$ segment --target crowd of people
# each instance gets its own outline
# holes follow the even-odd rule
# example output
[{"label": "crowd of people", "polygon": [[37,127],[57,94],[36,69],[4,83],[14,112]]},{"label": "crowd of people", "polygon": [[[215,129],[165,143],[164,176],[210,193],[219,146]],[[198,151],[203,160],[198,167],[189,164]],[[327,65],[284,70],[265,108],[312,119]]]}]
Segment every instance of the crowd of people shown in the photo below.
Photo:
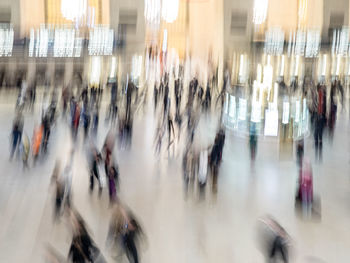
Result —
[{"label": "crowd of people", "polygon": [[[21,160],[24,169],[28,169],[49,154],[52,131],[62,120],[69,129],[72,144],[66,161],[58,160],[53,170],[51,182],[55,190],[54,217],[57,221],[62,217],[68,218],[72,228],[72,239],[68,258],[73,262],[103,262],[103,256],[91,237],[83,219],[75,207],[72,197],[73,160],[81,137],[85,146],[89,177],[89,192],[93,193],[96,182],[98,186],[99,197],[105,185],[108,190],[109,201],[112,217],[108,239],[111,247],[119,245],[125,253],[130,262],[139,262],[138,239],[146,236],[135,216],[123,203],[119,194],[121,185],[120,180],[121,175],[117,161],[116,144],[121,151],[128,151],[132,146],[134,118],[141,104],[147,104],[148,87],[139,93],[139,87],[130,79],[119,88],[117,82],[110,84],[110,101],[106,109],[105,122],[109,130],[101,148],[97,145],[100,114],[104,89],[99,85],[88,86],[81,83],[75,91],[70,85],[63,88],[60,97],[58,88],[45,87],[40,114],[40,121],[34,124],[33,135],[31,140],[24,131],[24,116],[26,112],[34,111],[36,96],[36,83],[29,85],[21,80],[12,129],[10,147],[10,159]],[[224,151],[226,131],[222,117],[226,90],[230,88],[229,77],[225,75],[222,88],[219,88],[215,80],[208,80],[206,86],[195,76],[186,85],[182,71],[177,76],[165,72],[159,82],[153,84],[153,110],[157,123],[154,135],[154,150],[156,155],[175,159],[181,154],[185,198],[190,190],[196,189],[201,198],[205,197],[206,187],[210,181],[212,195],[218,193],[218,179]],[[335,80],[331,85],[329,97],[324,81],[315,86],[305,83],[300,90],[293,82],[288,88],[283,82],[279,83],[283,95],[301,92],[301,97],[308,99],[308,111],[310,112],[316,159],[322,161],[323,128],[328,127],[330,137],[333,136],[337,117],[338,99],[343,103],[344,91],[339,81]],[[304,156],[304,138],[298,138],[296,145],[297,163],[299,171],[295,201],[297,207],[301,207],[304,213],[309,214],[314,203],[312,172],[311,164]],[[209,117],[213,112],[221,115],[217,125],[215,137],[210,144],[195,140],[200,119]],[[288,253],[285,244],[286,232],[275,220],[269,219],[264,222],[276,233],[269,255],[272,259],[279,251],[283,261],[288,262]],[[256,123],[250,121],[248,137],[251,161],[255,161],[257,154],[258,134]]]}]

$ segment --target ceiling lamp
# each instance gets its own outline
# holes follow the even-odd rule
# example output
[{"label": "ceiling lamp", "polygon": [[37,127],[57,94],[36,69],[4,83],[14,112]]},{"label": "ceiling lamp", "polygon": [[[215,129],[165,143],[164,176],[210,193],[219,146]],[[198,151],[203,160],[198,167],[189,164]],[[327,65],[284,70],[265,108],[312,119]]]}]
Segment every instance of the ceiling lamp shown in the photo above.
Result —
[{"label": "ceiling lamp", "polygon": [[146,19],[148,23],[155,24],[159,24],[160,22],[160,15],[165,22],[170,23],[174,22],[177,19],[178,15],[179,4],[179,0],[145,0],[145,10],[144,14]]},{"label": "ceiling lamp", "polygon": [[87,0],[61,0],[61,9],[62,15],[65,19],[73,21],[77,21],[80,18],[84,16],[85,16],[87,8]]},{"label": "ceiling lamp", "polygon": [[175,21],[177,19],[179,6],[179,0],[163,0],[162,3],[162,17],[167,23],[171,23]]},{"label": "ceiling lamp", "polygon": [[147,21],[148,22],[152,24],[159,24],[160,22],[160,16],[161,4],[161,0],[145,0],[145,9],[144,14]]},{"label": "ceiling lamp", "polygon": [[253,20],[254,24],[259,25],[263,23],[266,19],[267,15],[268,4],[268,0],[255,0],[254,3],[254,11]]}]

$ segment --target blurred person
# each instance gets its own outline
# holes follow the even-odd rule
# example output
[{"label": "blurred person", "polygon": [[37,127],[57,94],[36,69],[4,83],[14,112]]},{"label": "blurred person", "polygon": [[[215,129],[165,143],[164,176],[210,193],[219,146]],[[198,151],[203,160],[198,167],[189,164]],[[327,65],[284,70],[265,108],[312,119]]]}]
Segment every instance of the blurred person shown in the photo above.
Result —
[{"label": "blurred person", "polygon": [[103,88],[101,84],[98,85],[97,99],[97,103],[98,103],[100,104],[102,99],[103,93]]},{"label": "blurred person", "polygon": [[70,87],[66,86],[62,89],[62,106],[63,110],[62,111],[62,115],[65,116],[68,106],[69,94],[69,88]]},{"label": "blurred person", "polygon": [[63,173],[67,173],[67,168],[65,168],[65,170],[62,174],[61,165],[61,161],[57,159],[51,176],[51,184],[54,184],[55,188],[55,208],[54,210],[55,220],[57,220],[62,216],[63,212],[63,210],[69,202],[67,195],[67,189],[65,188],[69,187],[67,184],[68,181]]},{"label": "blurred person", "polygon": [[[64,197],[65,189],[65,185],[60,174],[56,175],[53,174],[52,179],[55,184],[55,206],[54,213],[56,221],[58,219],[59,219],[62,214],[62,210]],[[54,169],[54,174],[56,171]],[[58,173],[60,172],[58,171],[56,172]]]},{"label": "blurred person", "polygon": [[115,145],[116,132],[115,128],[111,128],[107,134],[102,149],[102,154],[103,154],[105,173],[107,177],[108,175],[108,171],[110,166],[112,162],[112,156]]},{"label": "blurred person", "polygon": [[158,93],[160,97],[162,97],[164,93],[164,82],[162,81],[160,81],[159,89],[159,93]]},{"label": "blurred person", "polygon": [[300,169],[302,168],[302,163],[304,155],[304,139],[303,137],[299,139],[298,139],[296,143],[296,149],[297,159],[297,163]]},{"label": "blurred person", "polygon": [[18,111],[14,120],[13,123],[11,135],[11,143],[10,160],[12,159],[15,153],[19,147],[21,142],[23,130],[24,122],[23,116],[21,111]]},{"label": "blurred person", "polygon": [[130,149],[132,142],[133,125],[133,114],[132,114],[126,119],[125,126],[126,141],[126,145],[127,149]]},{"label": "blurred person", "polygon": [[119,202],[115,208],[114,212],[112,216],[108,233],[107,239],[111,244],[112,242],[116,245],[120,245],[124,251],[129,261],[133,263],[139,263],[138,243],[138,239],[144,236],[143,231],[138,221],[131,211],[122,206]]},{"label": "blurred person", "polygon": [[64,183],[64,197],[65,205],[69,207],[71,206],[72,193],[72,189],[73,165],[73,159],[74,151],[72,148],[68,162],[64,170],[62,175]]},{"label": "blurred person", "polygon": [[210,88],[208,84],[206,90],[205,94],[204,103],[203,102],[204,110],[207,111],[208,111],[209,108],[210,110],[211,104],[211,99]]},{"label": "blurred person", "polygon": [[[190,142],[186,147],[184,153],[183,152],[182,164],[184,187],[185,198],[187,198],[189,191],[190,191],[194,190],[195,184],[195,180],[197,173],[198,175],[199,167],[199,156],[195,151],[194,146],[192,142]],[[199,178],[197,175],[197,182],[199,182]]]},{"label": "blurred person", "polygon": [[22,137],[22,154],[23,168],[29,168],[28,162],[30,149],[30,140],[26,133]]},{"label": "blurred person", "polygon": [[87,105],[89,100],[88,95],[88,87],[86,86],[84,86],[80,95],[80,98],[83,103],[83,105]]},{"label": "blurred person", "polygon": [[255,161],[257,149],[257,131],[256,124],[255,122],[251,122],[250,125],[249,141],[250,149],[250,157],[252,161]]},{"label": "blurred person", "polygon": [[108,114],[106,118],[106,121],[111,121],[112,125],[115,121],[117,116],[117,109],[118,111],[117,102],[117,84],[115,83],[114,82],[111,86],[111,98],[110,103],[108,109]]},{"label": "blurred person", "polygon": [[73,102],[74,104],[73,106],[74,108],[72,112],[72,136],[74,140],[77,138],[78,131],[81,114],[80,106],[78,102]]},{"label": "blurred person", "polygon": [[59,178],[61,171],[61,162],[58,158],[55,162],[55,164],[51,177],[51,183],[57,182],[55,181]]},{"label": "blurred person", "polygon": [[304,212],[309,213],[311,212],[313,200],[313,178],[311,165],[309,161],[308,160],[304,160],[302,169],[300,170],[299,175],[298,185],[296,199],[296,205],[301,204],[302,207]]},{"label": "blurred person", "polygon": [[210,164],[212,180],[212,190],[215,195],[217,192],[217,180],[219,167],[221,163],[224,144],[225,142],[225,134],[223,129],[221,128],[217,134],[216,135],[213,147],[212,148],[210,155]]},{"label": "blurred person", "polygon": [[42,120],[43,134],[42,149],[45,154],[47,150],[47,147],[49,139],[51,127],[51,123],[49,113],[48,111],[44,116]]},{"label": "blurred person", "polygon": [[29,92],[29,103],[30,101],[29,107],[32,111],[33,113],[34,107],[34,106],[36,98],[36,80],[31,86],[28,92]]},{"label": "blurred person", "polygon": [[165,119],[166,116],[166,112],[170,110],[170,104],[169,91],[169,87],[170,86],[166,85],[165,86],[163,101],[163,115]]},{"label": "blurred person", "polygon": [[97,105],[99,104],[95,105],[92,116],[92,132],[95,137],[97,135],[99,120],[99,105]]},{"label": "blurred person", "polygon": [[181,93],[180,80],[179,78],[175,80],[174,89],[175,100],[176,114],[179,114],[181,101]]},{"label": "blurred person", "polygon": [[[172,118],[170,115],[170,112],[168,112],[167,125],[168,143],[167,150],[168,148],[168,155],[169,157],[170,149],[170,148],[172,144],[174,145],[175,143],[175,131]],[[175,145],[174,147],[173,145],[173,154],[175,150]]]},{"label": "blurred person", "polygon": [[105,262],[102,255],[100,251],[93,240],[87,229],[85,222],[79,213],[71,208],[70,213],[71,224],[73,228],[73,236],[68,255],[69,262],[76,263],[80,263]]},{"label": "blurred person", "polygon": [[116,79],[115,83],[112,84],[111,89],[111,104],[114,105],[117,103],[118,87],[118,80]]},{"label": "blurred person", "polygon": [[83,106],[82,117],[84,132],[84,140],[88,137],[90,124],[91,116],[90,117],[90,112],[89,108],[87,104],[85,104],[84,108]]},{"label": "blurred person", "polygon": [[96,93],[98,93],[97,88],[96,86],[92,86],[90,89],[90,105],[91,107],[95,105],[96,104],[98,104],[98,100],[97,98],[98,94]]},{"label": "blurred person", "polygon": [[166,127],[165,128],[166,124],[159,119],[158,122],[157,128],[155,133],[155,137],[154,141],[155,145],[155,154],[160,154],[160,152],[162,147],[162,143]]},{"label": "blurred person", "polygon": [[314,131],[315,149],[316,160],[322,160],[322,148],[323,142],[322,140],[324,127],[326,122],[326,87],[323,85],[319,84],[317,88],[317,113],[315,123]]},{"label": "blurred person", "polygon": [[201,84],[199,87],[199,88],[197,96],[198,96],[198,100],[200,104],[202,103],[204,92],[204,90]]},{"label": "blurred person", "polygon": [[133,95],[137,92],[136,87],[130,80],[128,83],[126,94],[126,119],[128,119],[128,118],[131,113],[131,104]]},{"label": "blurred person", "polygon": [[328,125],[330,137],[332,140],[334,133],[335,126],[337,115],[337,102],[336,104],[337,98],[337,92],[339,83],[336,80],[332,82],[330,92],[330,108],[329,112]]},{"label": "blurred person", "polygon": [[97,180],[99,185],[99,196],[102,192],[102,185],[100,177],[99,172],[98,166],[101,160],[102,160],[101,156],[98,152],[96,147],[91,142],[90,149],[90,163],[89,161],[90,167],[90,192],[92,192],[94,187],[94,176]]},{"label": "blurred person", "polygon": [[17,105],[19,108],[23,108],[26,101],[27,89],[28,87],[26,79],[25,81],[24,79],[21,83],[21,88],[18,98]]},{"label": "blurred person", "polygon": [[158,91],[156,83],[154,85],[153,98],[154,96],[154,111],[156,111],[158,100],[158,95],[159,91]]},{"label": "blurred person", "polygon": [[179,111],[175,113],[175,123],[177,127],[177,131],[178,135],[177,138],[179,142],[180,139],[181,132],[182,120],[182,116]]},{"label": "blurred person", "polygon": [[266,251],[267,262],[276,262],[279,258],[282,262],[289,263],[289,258],[288,248],[290,245],[290,241],[291,239],[285,229],[275,220],[272,217],[268,216],[260,220],[267,228],[268,232],[264,234],[268,234],[268,238],[265,237],[266,247]]},{"label": "blurred person", "polygon": [[43,119],[45,115],[46,114],[48,113],[50,105],[49,96],[49,90],[48,92],[49,87],[45,87],[41,108],[41,119]]},{"label": "blurred person", "polygon": [[342,84],[340,80],[338,80],[338,89],[340,93],[341,98],[342,110],[345,108],[344,101],[344,89]]},{"label": "blurred person", "polygon": [[55,90],[52,95],[51,103],[50,103],[48,111],[47,115],[48,114],[51,126],[53,125],[56,119],[57,102],[57,94]]},{"label": "blurred person", "polygon": [[117,200],[117,191],[119,184],[119,170],[117,165],[115,164],[114,164],[110,166],[108,172],[108,178],[109,196],[110,204],[111,204]]},{"label": "blurred person", "polygon": [[43,135],[44,129],[42,124],[38,125],[35,125],[34,128],[32,140],[32,152],[34,164],[36,162],[40,153],[42,141],[43,141]]}]

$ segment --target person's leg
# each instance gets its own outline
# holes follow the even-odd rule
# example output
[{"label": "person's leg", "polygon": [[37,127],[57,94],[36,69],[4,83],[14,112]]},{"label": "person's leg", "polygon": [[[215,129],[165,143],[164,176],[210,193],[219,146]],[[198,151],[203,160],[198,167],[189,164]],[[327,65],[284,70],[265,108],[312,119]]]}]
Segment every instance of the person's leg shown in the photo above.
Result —
[{"label": "person's leg", "polygon": [[323,135],[323,123],[322,125],[319,132],[319,140],[318,138],[319,142],[319,160],[322,161],[322,148],[323,144],[322,146],[323,142],[322,143]]},{"label": "person's leg", "polygon": [[280,246],[280,250],[281,256],[283,260],[283,262],[288,263],[288,250],[286,246],[282,244]]},{"label": "person's leg", "polygon": [[100,177],[98,171],[97,165],[95,165],[93,171],[93,173],[97,180],[99,185],[99,194],[101,194],[102,190],[102,185]]},{"label": "person's leg", "polygon": [[133,259],[133,263],[137,263],[139,262],[138,258],[138,254],[137,250],[136,245],[132,237],[128,237],[127,244],[127,249],[129,254],[132,258]]},{"label": "person's leg", "polygon": [[12,159],[14,155],[16,149],[17,143],[18,138],[17,135],[14,134],[13,136],[12,143],[11,151],[10,155],[10,159]]},{"label": "person's leg", "polygon": [[94,187],[94,174],[93,169],[90,173],[90,191],[92,191]]},{"label": "person's leg", "polygon": [[280,237],[276,236],[273,242],[270,253],[269,252],[269,257],[270,259],[274,259],[275,257],[278,244],[278,238]]},{"label": "person's leg", "polygon": [[317,125],[315,128],[314,135],[315,151],[315,159],[318,160],[318,130]]},{"label": "person's leg", "polygon": [[213,178],[212,187],[212,191],[215,195],[217,192],[217,181],[218,177],[217,179],[218,175],[218,166],[214,164],[213,171],[213,175],[212,179]]},{"label": "person's leg", "polygon": [[55,210],[55,215],[56,219],[60,216],[61,208],[62,199],[60,197],[56,197]]}]

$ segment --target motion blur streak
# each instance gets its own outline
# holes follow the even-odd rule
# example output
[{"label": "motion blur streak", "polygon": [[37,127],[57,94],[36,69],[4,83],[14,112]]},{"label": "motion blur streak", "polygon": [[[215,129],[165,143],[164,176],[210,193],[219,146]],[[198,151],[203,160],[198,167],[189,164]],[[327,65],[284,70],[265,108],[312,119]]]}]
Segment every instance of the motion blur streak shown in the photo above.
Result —
[{"label": "motion blur streak", "polygon": [[348,200],[350,194],[348,140],[350,96],[349,0],[32,0],[0,0],[0,140],[4,148],[0,152],[1,179],[0,190],[0,262],[134,262],[243,262],[348,262],[350,238]]}]

